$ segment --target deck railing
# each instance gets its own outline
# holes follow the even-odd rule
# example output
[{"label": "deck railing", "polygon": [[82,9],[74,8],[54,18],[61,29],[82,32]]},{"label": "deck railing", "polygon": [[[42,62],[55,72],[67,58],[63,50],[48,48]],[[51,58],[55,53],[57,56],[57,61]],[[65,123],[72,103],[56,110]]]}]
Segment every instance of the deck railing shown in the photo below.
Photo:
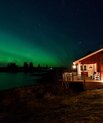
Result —
[{"label": "deck railing", "polygon": [[99,78],[96,79],[92,77],[88,77],[87,75],[81,75],[76,73],[72,73],[67,72],[63,73],[63,80],[64,82],[73,81],[90,81],[88,80],[92,81],[95,80],[100,80],[100,78],[98,79]]}]

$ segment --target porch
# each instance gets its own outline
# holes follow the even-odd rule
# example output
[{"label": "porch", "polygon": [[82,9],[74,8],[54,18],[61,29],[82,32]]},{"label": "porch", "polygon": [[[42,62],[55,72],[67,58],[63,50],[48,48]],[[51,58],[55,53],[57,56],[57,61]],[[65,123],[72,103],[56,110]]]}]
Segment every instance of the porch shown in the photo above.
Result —
[{"label": "porch", "polygon": [[76,89],[77,87],[78,89],[79,85],[82,85],[84,89],[85,88],[86,90],[90,89],[94,89],[103,88],[103,81],[99,79],[101,78],[99,77],[96,78],[95,76],[94,78],[86,76],[87,75],[79,75],[76,73],[69,73],[67,72],[63,74],[63,78],[62,83],[65,88],[72,88],[70,87],[72,84],[72,87],[76,85]]},{"label": "porch", "polygon": [[72,73],[66,72],[64,73],[63,74],[63,81],[65,82],[69,82],[67,81],[72,82],[85,82],[83,81],[88,82],[102,82],[102,80],[100,78],[100,74],[96,74],[93,76],[89,77],[85,74],[78,74],[75,72],[70,72]]}]

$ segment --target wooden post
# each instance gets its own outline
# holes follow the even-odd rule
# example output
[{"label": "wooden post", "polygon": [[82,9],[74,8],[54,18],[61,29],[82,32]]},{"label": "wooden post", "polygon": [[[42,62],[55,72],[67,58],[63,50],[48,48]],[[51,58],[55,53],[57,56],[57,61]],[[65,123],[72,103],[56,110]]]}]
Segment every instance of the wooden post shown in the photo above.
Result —
[{"label": "wooden post", "polygon": [[85,77],[84,68],[84,64],[83,66],[83,80],[84,90],[86,90],[86,84],[85,81],[86,83]]},{"label": "wooden post", "polygon": [[86,90],[86,84],[85,75],[83,71],[83,80],[84,86],[84,90]]},{"label": "wooden post", "polygon": [[72,83],[74,78],[73,77],[73,71],[72,74]]}]

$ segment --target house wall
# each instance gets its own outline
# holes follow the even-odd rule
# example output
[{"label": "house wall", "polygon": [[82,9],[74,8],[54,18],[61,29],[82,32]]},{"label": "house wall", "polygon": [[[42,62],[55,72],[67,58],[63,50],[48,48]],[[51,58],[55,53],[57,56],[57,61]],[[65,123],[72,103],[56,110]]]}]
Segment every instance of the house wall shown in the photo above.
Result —
[{"label": "house wall", "polygon": [[83,64],[83,67],[86,67],[86,69],[83,68],[82,72],[86,72],[88,76],[89,77],[93,77],[94,72],[97,72],[96,68],[96,64]]},{"label": "house wall", "polygon": [[80,61],[82,64],[92,64],[97,63],[97,71],[100,72],[101,70],[101,66],[103,63],[103,51],[101,52],[96,54],[85,59]]},{"label": "house wall", "polygon": [[[91,67],[89,66],[94,64],[94,66],[92,66],[94,70],[93,70],[91,70],[95,72],[99,72],[102,74],[100,74],[102,79],[103,75],[103,51],[100,52],[89,57],[85,59],[80,61],[81,64],[86,65],[89,67],[87,68]],[[96,70],[97,68],[97,71],[94,71]],[[89,72],[91,75],[90,71]],[[88,64],[89,65],[87,65],[87,64]]]},{"label": "house wall", "polygon": [[78,75],[81,75],[81,71],[80,67],[81,69],[81,65],[80,62],[77,66],[77,71]]}]

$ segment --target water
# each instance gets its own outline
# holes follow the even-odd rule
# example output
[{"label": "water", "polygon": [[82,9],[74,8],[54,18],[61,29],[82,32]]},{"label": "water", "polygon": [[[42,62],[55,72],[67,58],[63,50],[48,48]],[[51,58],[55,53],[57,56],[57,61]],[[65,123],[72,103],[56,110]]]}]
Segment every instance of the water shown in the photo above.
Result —
[{"label": "water", "polygon": [[32,76],[29,72],[28,74],[22,73],[0,73],[0,90],[4,90],[13,88],[25,86],[30,85],[34,85],[38,82],[36,81],[41,77],[37,76],[39,77],[35,76]]}]

